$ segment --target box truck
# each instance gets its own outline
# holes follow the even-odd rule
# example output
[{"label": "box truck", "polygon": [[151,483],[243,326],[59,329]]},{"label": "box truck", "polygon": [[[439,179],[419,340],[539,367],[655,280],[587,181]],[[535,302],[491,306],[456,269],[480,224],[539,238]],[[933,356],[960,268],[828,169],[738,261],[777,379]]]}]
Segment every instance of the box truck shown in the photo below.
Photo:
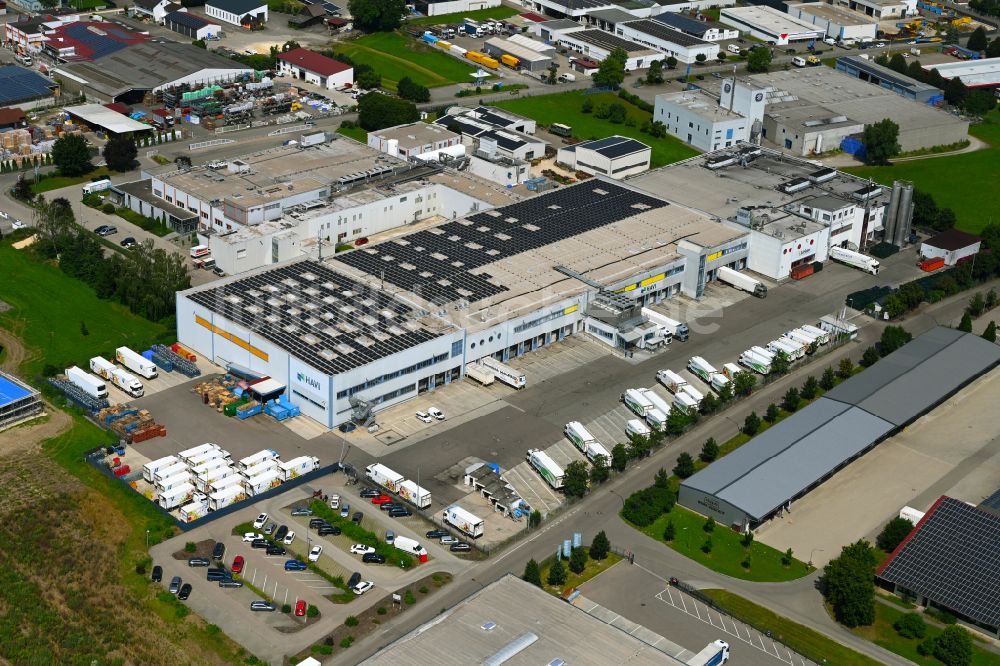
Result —
[{"label": "box truck", "polygon": [[452,505],[445,509],[443,513],[443,518],[445,522],[455,527],[472,538],[477,538],[483,535],[484,531],[484,520],[476,516],[456,505]]},{"label": "box truck", "polygon": [[191,476],[189,471],[185,470],[183,471],[168,477],[158,480],[154,485],[157,490],[161,493],[183,485],[191,485]]},{"label": "box truck", "polygon": [[266,449],[241,459],[238,463],[238,469],[245,470],[266,461],[278,458],[277,451]]},{"label": "box truck", "polygon": [[804,324],[798,328],[805,333],[814,337],[816,342],[820,345],[826,345],[829,341],[829,333],[815,326]]},{"label": "box truck", "polygon": [[721,640],[716,640],[686,662],[687,666],[721,666],[727,662],[729,658],[729,644]]},{"label": "box truck", "polygon": [[76,366],[65,369],[66,376],[70,382],[92,397],[97,398],[106,398],[108,394],[105,381],[92,374],[88,373]]},{"label": "box truck", "polygon": [[169,510],[177,507],[190,501],[195,490],[194,486],[189,483],[184,484],[165,490],[159,494],[157,502],[164,509]]},{"label": "box truck", "polygon": [[135,376],[121,368],[114,367],[111,371],[111,382],[117,387],[129,395],[136,398],[144,396],[144,388],[141,382]]},{"label": "box truck", "polygon": [[194,456],[188,457],[186,461],[193,471],[197,468],[201,468],[205,470],[214,468],[225,465],[227,466],[231,464],[230,460],[226,458],[223,451],[217,449],[213,449]]},{"label": "box truck", "polygon": [[750,351],[771,361],[776,355],[775,353],[768,350],[762,347],[758,346],[754,346],[750,348]]},{"label": "box truck", "polygon": [[196,500],[179,508],[179,517],[182,522],[192,522],[206,515],[208,511],[208,504],[207,500]]},{"label": "box truck", "polygon": [[767,287],[760,281],[748,275],[739,272],[728,267],[720,267],[717,271],[717,276],[718,280],[736,288],[747,292],[759,298],[765,298],[767,295]]},{"label": "box truck", "polygon": [[689,359],[687,366],[688,370],[689,370],[707,383],[710,382],[711,376],[717,372],[717,370],[703,358],[698,356],[696,356]]},{"label": "box truck", "polygon": [[845,335],[851,340],[855,339],[858,334],[858,326],[832,315],[824,315],[819,321],[819,328],[833,336]]},{"label": "box truck", "polygon": [[606,466],[610,464],[611,458],[610,454],[605,447],[596,441],[589,444],[586,451],[584,452],[587,458],[591,463],[596,464],[598,458],[604,458],[604,465]]},{"label": "box truck", "polygon": [[234,467],[227,466],[220,467],[204,471],[193,476],[193,483],[200,492],[207,492],[222,480],[232,477],[240,477],[239,473]]},{"label": "box truck", "polygon": [[688,340],[689,334],[689,330],[686,324],[673,319],[659,313],[651,309],[643,307],[641,311],[649,320],[667,331],[675,338],[683,342]]},{"label": "box truck", "polygon": [[278,467],[278,458],[271,458],[262,461],[254,465],[241,470],[240,471],[247,479],[270,471],[277,471]]},{"label": "box truck", "polygon": [[483,366],[490,370],[498,380],[508,385],[518,389],[525,387],[526,383],[526,378],[525,374],[491,357],[484,357],[478,362]]},{"label": "box truck", "polygon": [[798,329],[794,329],[785,333],[783,337],[794,341],[800,344],[804,347],[813,347],[818,346],[816,338]]},{"label": "box truck", "polygon": [[598,441],[581,423],[575,421],[566,424],[564,428],[564,433],[569,440],[582,452],[586,452],[588,445]]},{"label": "box truck", "polygon": [[726,377],[732,381],[735,377],[737,373],[741,372],[742,370],[739,366],[733,363],[728,362],[724,364],[723,363],[722,372]]},{"label": "box truck", "polygon": [[642,420],[636,419],[631,419],[626,424],[625,432],[628,437],[636,436],[641,437],[648,437],[651,433],[650,428]]},{"label": "box truck", "polygon": [[255,496],[260,494],[280,485],[281,482],[280,473],[276,468],[251,477],[245,478],[244,487],[248,496]]},{"label": "box truck", "polygon": [[120,347],[116,349],[116,360],[128,369],[148,379],[154,378],[158,376],[157,366],[151,361],[145,358],[127,347]]},{"label": "box truck", "polygon": [[667,413],[657,408],[652,408],[646,416],[646,421],[650,428],[660,432],[665,431],[666,427]]},{"label": "box truck", "polygon": [[769,342],[766,348],[776,355],[780,352],[786,354],[789,360],[793,361],[805,356],[805,346],[791,338],[783,337]]},{"label": "box truck", "polygon": [[697,411],[698,407],[698,401],[697,401],[685,392],[679,392],[674,396],[673,403],[673,407],[686,414]]},{"label": "box truck", "polygon": [[91,372],[96,375],[101,377],[106,380],[111,381],[112,373],[116,366],[112,363],[101,357],[95,357],[90,359],[89,363]]},{"label": "box truck", "polygon": [[366,475],[369,480],[393,492],[397,492],[400,485],[405,479],[402,475],[379,463],[375,463],[366,467]]},{"label": "box truck", "polygon": [[411,538],[397,535],[393,542],[393,546],[397,549],[417,557],[419,561],[423,563],[427,562],[428,558],[427,550],[418,542]]},{"label": "box truck", "polygon": [[645,389],[643,392],[644,397],[652,404],[653,408],[658,409],[665,413],[669,413],[670,407],[668,403],[651,389]]},{"label": "box truck", "polygon": [[918,522],[924,518],[925,514],[926,513],[909,506],[904,506],[899,513],[899,518],[908,520],[915,526]]},{"label": "box truck", "polygon": [[722,389],[730,384],[730,380],[722,373],[714,373],[710,379],[710,388],[718,393],[722,391]]},{"label": "box truck", "polygon": [[319,458],[311,456],[300,456],[286,462],[278,461],[278,469],[282,481],[288,481],[304,474],[306,474],[319,468]]},{"label": "box truck", "polygon": [[158,468],[153,472],[152,481],[154,484],[158,484],[163,480],[181,473],[189,472],[187,464],[181,461],[178,461],[170,465]]},{"label": "box truck", "polygon": [[529,449],[526,456],[528,462],[548,483],[552,488],[557,490],[562,488],[564,484],[564,470],[559,466],[544,452],[536,449]]},{"label": "box truck", "polygon": [[399,486],[396,494],[420,508],[426,508],[430,506],[432,502],[431,493],[410,480],[405,480]]},{"label": "box truck", "polygon": [[747,350],[739,357],[738,362],[742,365],[760,374],[765,375],[769,374],[771,370],[771,357],[766,357],[751,350]]},{"label": "box truck", "polygon": [[245,479],[242,475],[237,473],[213,481],[207,484],[205,492],[209,494],[218,493],[230,487],[238,487],[242,490]]},{"label": "box truck", "polygon": [[696,401],[696,402],[699,407],[701,402],[704,398],[704,395],[700,391],[689,385],[682,389],[681,393],[685,394],[691,398]]},{"label": "box truck", "polygon": [[217,446],[211,443],[204,443],[185,450],[180,451],[177,455],[182,461],[192,464],[193,459],[206,453],[212,452],[217,450]]},{"label": "box truck", "polygon": [[209,509],[213,511],[217,511],[242,500],[246,498],[246,493],[241,483],[228,486],[214,493],[209,496]]},{"label": "box truck", "polygon": [[876,276],[879,270],[880,265],[877,260],[861,253],[835,246],[829,249],[829,257],[834,260],[862,270]]},{"label": "box truck", "polygon": [[485,386],[493,383],[495,379],[495,375],[489,368],[477,363],[469,363],[466,367],[466,376]]},{"label": "box truck", "polygon": [[147,483],[152,483],[154,479],[154,473],[158,470],[176,464],[180,460],[175,456],[168,456],[151,461],[143,465],[143,478]]},{"label": "box truck", "polygon": [[645,417],[654,406],[645,396],[646,388],[628,389],[622,394],[621,398],[625,405],[631,409],[636,415]]},{"label": "box truck", "polygon": [[667,388],[672,393],[677,393],[682,387],[687,385],[688,383],[685,379],[678,374],[668,369],[657,371],[657,380]]}]

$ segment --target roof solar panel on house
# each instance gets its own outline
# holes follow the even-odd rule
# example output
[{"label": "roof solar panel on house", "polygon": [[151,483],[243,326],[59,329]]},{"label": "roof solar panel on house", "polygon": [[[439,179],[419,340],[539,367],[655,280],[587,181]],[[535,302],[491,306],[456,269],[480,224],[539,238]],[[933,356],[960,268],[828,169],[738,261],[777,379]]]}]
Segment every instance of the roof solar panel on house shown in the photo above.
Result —
[{"label": "roof solar panel on house", "polygon": [[19,102],[44,98],[50,96],[56,84],[45,77],[31,70],[15,65],[0,66],[0,105],[15,104]]},{"label": "roof solar panel on house", "polygon": [[664,23],[653,20],[644,19],[625,23],[624,25],[643,33],[662,40],[668,42],[684,47],[695,46],[707,46],[709,43],[699,38],[677,30],[667,27]]},{"label": "roof solar panel on house", "polygon": [[185,11],[177,11],[169,13],[164,17],[167,22],[194,29],[200,29],[210,24],[207,20]]},{"label": "roof solar panel on house", "polygon": [[644,150],[649,150],[648,146],[636,140],[625,137],[616,137],[617,141],[611,142],[599,147],[587,146],[589,148],[610,159],[612,159],[635,153]]}]

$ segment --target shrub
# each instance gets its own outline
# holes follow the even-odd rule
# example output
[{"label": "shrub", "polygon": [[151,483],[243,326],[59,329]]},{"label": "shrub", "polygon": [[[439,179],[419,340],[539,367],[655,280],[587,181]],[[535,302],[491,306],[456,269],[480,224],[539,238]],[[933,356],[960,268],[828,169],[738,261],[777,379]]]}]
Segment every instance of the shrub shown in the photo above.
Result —
[{"label": "shrub", "polygon": [[103,213],[108,214],[114,214],[115,210],[115,206],[110,203],[105,203],[101,209]]},{"label": "shrub", "polygon": [[350,647],[353,643],[354,640],[353,636],[347,636],[340,641],[340,647],[345,649]]},{"label": "shrub", "polygon": [[636,525],[643,527],[650,525],[661,515],[672,509],[676,499],[673,492],[666,488],[660,488],[656,486],[640,490],[626,498],[622,514],[623,518]]},{"label": "shrub", "polygon": [[286,603],[282,605],[281,612],[285,614],[290,614],[292,610],[291,605]]},{"label": "shrub", "polygon": [[316,652],[322,655],[331,655],[333,652],[333,646],[325,644],[324,645],[316,646]]},{"label": "shrub", "polygon": [[428,593],[428,589],[426,586],[422,586],[417,590],[422,594],[426,594]]},{"label": "shrub", "polygon": [[379,607],[376,611],[378,615],[384,615],[387,613],[387,609],[384,607]]},{"label": "shrub", "polygon": [[703,525],[703,530],[707,533],[712,533],[714,530],[716,524],[714,518],[708,517]]},{"label": "shrub", "polygon": [[212,636],[218,635],[221,631],[221,629],[218,625],[212,624],[208,624],[205,629],[206,629],[206,633]]},{"label": "shrub", "polygon": [[314,618],[318,617],[320,613],[319,608],[315,606],[310,604],[308,605],[306,614],[307,618]]},{"label": "shrub", "polygon": [[569,567],[572,572],[578,574],[582,573],[585,569],[588,558],[586,550],[581,547],[579,547],[572,550],[569,562]]},{"label": "shrub", "polygon": [[411,590],[407,589],[404,596],[404,601],[407,605],[411,605],[415,604],[415,598]]},{"label": "shrub", "polygon": [[908,519],[896,517],[888,522],[876,539],[876,545],[884,551],[891,552],[905,539],[913,528],[913,523]]},{"label": "shrub", "polygon": [[918,644],[917,649],[918,653],[923,656],[928,656],[934,653],[936,641],[934,637],[929,637]]},{"label": "shrub", "polygon": [[711,553],[713,547],[713,543],[711,538],[707,538],[703,544],[702,543],[701,549],[703,553],[707,554]]},{"label": "shrub", "polygon": [[146,568],[144,564],[140,563],[136,565],[135,570],[136,574],[141,576],[145,576],[146,574]]},{"label": "shrub", "polygon": [[186,553],[194,553],[197,549],[197,545],[193,542],[186,542],[184,549]]},{"label": "shrub", "polygon": [[906,613],[897,620],[893,626],[899,635],[905,638],[915,639],[924,637],[926,633],[926,625],[923,619],[917,613]]},{"label": "shrub", "polygon": [[352,627],[359,625],[359,619],[355,616],[351,615],[346,618],[344,622],[345,626]]},{"label": "shrub", "polygon": [[971,634],[966,630],[957,626],[948,626],[936,639],[933,652],[934,656],[948,666],[967,666],[971,663],[973,654]]}]

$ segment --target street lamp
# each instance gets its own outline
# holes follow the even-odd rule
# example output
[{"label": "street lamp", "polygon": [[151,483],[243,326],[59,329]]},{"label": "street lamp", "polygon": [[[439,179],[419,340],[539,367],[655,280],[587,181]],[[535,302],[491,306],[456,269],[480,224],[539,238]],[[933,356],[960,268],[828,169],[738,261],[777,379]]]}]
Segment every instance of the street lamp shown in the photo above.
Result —
[{"label": "street lamp", "polygon": [[148,528],[146,531],[146,547],[148,550],[149,546],[149,537],[150,531]]},{"label": "street lamp", "polygon": [[810,553],[810,557],[808,563],[809,567],[813,565],[813,556],[815,552],[824,552],[824,549],[820,548],[813,548]]}]

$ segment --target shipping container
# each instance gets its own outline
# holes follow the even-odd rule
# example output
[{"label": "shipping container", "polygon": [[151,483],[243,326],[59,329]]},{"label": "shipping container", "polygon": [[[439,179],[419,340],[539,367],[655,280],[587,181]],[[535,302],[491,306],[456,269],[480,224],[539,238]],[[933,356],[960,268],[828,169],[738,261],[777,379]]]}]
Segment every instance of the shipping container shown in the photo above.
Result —
[{"label": "shipping container", "polygon": [[472,538],[477,538],[483,535],[484,531],[484,520],[474,515],[457,505],[453,505],[446,508],[443,513],[443,521],[455,527]]},{"label": "shipping container", "polygon": [[924,272],[931,272],[944,267],[945,261],[943,257],[937,257],[935,258],[930,258],[922,260],[918,265]]},{"label": "shipping container", "polygon": [[478,363],[470,363],[466,365],[466,376],[478,382],[483,385],[490,385],[495,381],[495,376],[492,370]]},{"label": "shipping container", "polygon": [[801,264],[803,265],[796,266],[791,269],[790,274],[791,279],[798,280],[803,279],[813,274],[815,270],[813,264]]}]

